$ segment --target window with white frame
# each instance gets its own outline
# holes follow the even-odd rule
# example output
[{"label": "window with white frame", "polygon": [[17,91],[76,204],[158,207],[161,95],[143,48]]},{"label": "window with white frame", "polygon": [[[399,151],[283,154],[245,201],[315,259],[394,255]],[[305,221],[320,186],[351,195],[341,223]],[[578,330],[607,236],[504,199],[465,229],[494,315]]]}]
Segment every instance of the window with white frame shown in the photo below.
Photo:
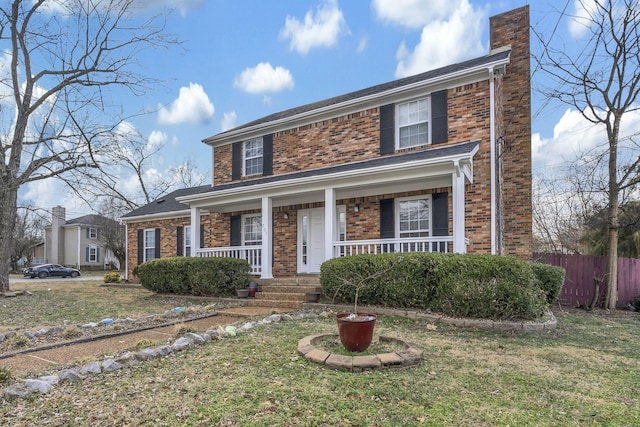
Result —
[{"label": "window with white frame", "polygon": [[144,262],[155,258],[155,248],[156,244],[155,239],[155,229],[144,229]]},{"label": "window with white frame", "polygon": [[89,228],[88,231],[88,237],[91,239],[97,239],[98,235],[98,231],[97,228]]},{"label": "window with white frame", "polygon": [[398,237],[403,238],[430,237],[431,233],[431,223],[430,219],[431,201],[430,197],[403,199],[399,200],[397,205],[398,215]]},{"label": "window with white frame", "polygon": [[91,262],[98,262],[98,250],[97,246],[91,245],[93,246],[89,246],[89,252],[88,261]]},{"label": "window with white frame", "polygon": [[244,142],[244,176],[263,174],[263,140],[261,137],[253,139]]},{"label": "window with white frame", "polygon": [[398,104],[397,108],[398,138],[397,136],[398,148],[405,148],[428,144],[430,142],[429,133],[430,103],[430,98],[429,97]]},{"label": "window with white frame", "polygon": [[184,255],[188,257],[191,256],[191,226],[185,226],[184,229]]},{"label": "window with white frame", "polygon": [[242,227],[243,245],[262,245],[262,219],[261,215],[244,215],[242,222]]}]

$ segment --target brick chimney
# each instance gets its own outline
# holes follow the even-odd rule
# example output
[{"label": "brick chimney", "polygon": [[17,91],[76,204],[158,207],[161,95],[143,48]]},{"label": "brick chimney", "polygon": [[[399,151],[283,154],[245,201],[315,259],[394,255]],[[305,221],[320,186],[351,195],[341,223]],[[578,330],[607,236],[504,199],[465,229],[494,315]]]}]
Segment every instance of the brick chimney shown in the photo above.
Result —
[{"label": "brick chimney", "polygon": [[502,101],[502,109],[496,112],[496,138],[499,142],[499,156],[498,209],[499,248],[502,254],[530,258],[532,250],[532,206],[531,111],[530,56],[530,32],[529,5],[490,17],[490,46],[492,50],[511,46],[511,58],[503,77],[496,80],[496,99]]},{"label": "brick chimney", "polygon": [[52,207],[51,241],[51,259],[47,261],[56,264],[64,264],[64,254],[63,250],[64,246],[64,234],[62,226],[66,223],[66,209],[60,206]]}]

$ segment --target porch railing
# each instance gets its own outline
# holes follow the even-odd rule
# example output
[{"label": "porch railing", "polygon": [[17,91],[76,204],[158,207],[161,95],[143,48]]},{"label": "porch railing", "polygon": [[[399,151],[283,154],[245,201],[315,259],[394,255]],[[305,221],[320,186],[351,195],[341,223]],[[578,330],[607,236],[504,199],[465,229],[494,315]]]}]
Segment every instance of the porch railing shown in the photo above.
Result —
[{"label": "porch railing", "polygon": [[247,260],[251,268],[251,274],[261,274],[262,271],[261,266],[262,246],[234,246],[232,247],[223,247],[211,248],[197,249],[195,254],[199,257],[227,257]]},{"label": "porch railing", "polygon": [[382,239],[347,241],[334,242],[334,256],[338,257],[363,254],[397,253],[420,252],[451,252],[453,245],[453,236],[438,236],[440,237]]}]

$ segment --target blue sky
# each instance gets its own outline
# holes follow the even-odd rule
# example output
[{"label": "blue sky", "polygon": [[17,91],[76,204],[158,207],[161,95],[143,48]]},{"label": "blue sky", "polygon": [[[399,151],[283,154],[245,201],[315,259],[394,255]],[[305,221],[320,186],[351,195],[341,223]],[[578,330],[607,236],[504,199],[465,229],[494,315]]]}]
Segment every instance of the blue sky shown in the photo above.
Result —
[{"label": "blue sky", "polygon": [[[182,47],[145,55],[141,60],[145,73],[163,81],[143,97],[126,96],[121,99],[125,111],[131,113],[144,109],[148,114],[130,119],[128,123],[148,138],[151,144],[163,144],[161,154],[154,159],[150,173],[161,174],[168,168],[187,159],[194,159],[200,172],[211,173],[211,150],[200,140],[235,126],[278,111],[381,83],[488,53],[489,16],[531,3],[531,25],[547,35],[557,21],[556,11],[566,2],[510,0],[484,1],[474,0],[140,0],[150,8],[171,7],[176,9],[168,21],[167,30],[183,39]],[[560,105],[542,104],[534,92],[533,127],[534,172],[540,175],[551,174],[568,160],[576,150],[601,141],[601,136],[587,128],[578,113]],[[21,195],[34,200],[40,207],[48,209],[58,203],[67,206],[68,217],[87,212],[87,207],[75,203],[72,195],[61,199],[53,181],[31,184]],[[580,33],[571,22],[559,26],[556,35],[570,41]],[[135,191],[130,177],[121,176],[121,185]],[[568,10],[580,15],[574,0],[568,0]],[[539,75],[534,73],[532,87],[537,88]],[[583,132],[579,141],[570,135]],[[536,42],[532,37],[532,50],[536,50]]]}]

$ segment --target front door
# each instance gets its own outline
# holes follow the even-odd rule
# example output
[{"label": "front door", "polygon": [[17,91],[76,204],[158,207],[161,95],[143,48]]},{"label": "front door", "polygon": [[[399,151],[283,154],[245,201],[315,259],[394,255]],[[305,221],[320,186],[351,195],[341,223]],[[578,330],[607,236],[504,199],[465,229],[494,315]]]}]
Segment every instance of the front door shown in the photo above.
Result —
[{"label": "front door", "polygon": [[324,215],[324,208],[317,208],[298,211],[298,273],[319,273],[321,264],[324,260],[325,254]]}]

